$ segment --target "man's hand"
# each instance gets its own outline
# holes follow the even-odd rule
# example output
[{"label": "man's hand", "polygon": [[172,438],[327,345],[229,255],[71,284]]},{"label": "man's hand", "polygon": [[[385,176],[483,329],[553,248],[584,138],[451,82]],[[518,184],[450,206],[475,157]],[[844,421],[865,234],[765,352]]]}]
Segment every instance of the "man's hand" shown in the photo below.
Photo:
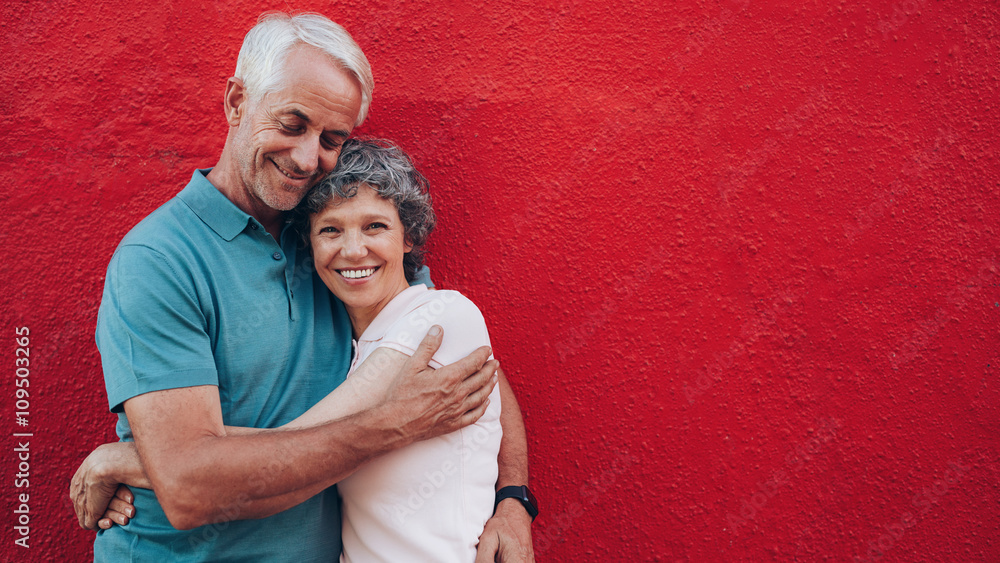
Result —
[{"label": "man's hand", "polygon": [[[134,517],[134,507],[129,506],[132,500],[130,491],[123,487],[124,491],[119,491],[119,484],[125,481],[137,486],[150,486],[145,476],[134,443],[110,443],[99,446],[83,461],[71,480],[69,496],[73,504],[80,526],[86,529],[110,528],[111,522],[127,523],[127,517]],[[105,525],[98,525],[102,519],[106,519]]]},{"label": "man's hand", "polygon": [[480,347],[468,356],[454,363],[435,369],[428,367],[434,353],[440,346],[443,334],[441,327],[433,326],[412,356],[407,359],[388,388],[384,406],[391,414],[390,418],[405,444],[453,432],[477,421],[485,412],[489,404],[488,397],[497,381],[496,372],[500,362],[488,360],[491,351],[489,347]]},{"label": "man's hand", "polygon": [[479,541],[475,563],[533,563],[534,559],[530,527],[532,520],[523,506],[515,499],[504,499],[497,507],[496,514],[487,521]]}]

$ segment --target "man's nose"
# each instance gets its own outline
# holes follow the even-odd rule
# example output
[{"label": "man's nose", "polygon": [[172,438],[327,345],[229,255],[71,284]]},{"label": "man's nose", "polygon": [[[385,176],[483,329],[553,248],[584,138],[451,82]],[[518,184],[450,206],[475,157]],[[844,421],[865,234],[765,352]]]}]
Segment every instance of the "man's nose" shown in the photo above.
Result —
[{"label": "man's nose", "polygon": [[294,163],[300,172],[308,174],[315,172],[319,164],[320,142],[319,136],[303,135],[291,152],[291,157]]}]

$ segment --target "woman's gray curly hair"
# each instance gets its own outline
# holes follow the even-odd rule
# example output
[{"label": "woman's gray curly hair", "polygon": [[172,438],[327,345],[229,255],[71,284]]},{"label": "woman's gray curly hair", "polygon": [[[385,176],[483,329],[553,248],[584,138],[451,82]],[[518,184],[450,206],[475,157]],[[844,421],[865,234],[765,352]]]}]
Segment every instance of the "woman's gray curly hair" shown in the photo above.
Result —
[{"label": "woman's gray curly hair", "polygon": [[436,222],[426,178],[416,170],[410,158],[398,147],[390,141],[378,139],[349,139],[343,144],[336,168],[304,197],[293,213],[293,221],[308,245],[310,228],[309,217],[323,210],[335,198],[353,198],[357,193],[358,187],[363,184],[372,187],[382,198],[392,201],[395,205],[404,229],[406,240],[412,246],[412,250],[404,255],[403,261],[404,273],[408,281],[412,281],[417,271],[423,266],[425,250],[424,246]]}]

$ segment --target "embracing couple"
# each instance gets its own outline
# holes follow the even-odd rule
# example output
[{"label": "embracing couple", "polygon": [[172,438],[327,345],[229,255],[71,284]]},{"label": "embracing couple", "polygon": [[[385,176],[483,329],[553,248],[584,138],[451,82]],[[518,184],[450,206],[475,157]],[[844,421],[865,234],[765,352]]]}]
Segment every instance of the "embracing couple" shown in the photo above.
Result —
[{"label": "embracing couple", "polygon": [[246,37],[223,100],[229,131],[217,166],[195,172],[183,191],[128,232],[110,262],[96,326],[110,408],[117,414],[120,442],[99,447],[82,462],[69,490],[82,526],[99,530],[94,549],[95,561],[533,561],[529,525],[538,511],[527,487],[527,449],[520,409],[490,349],[486,324],[477,307],[456,291],[435,291],[421,257],[435,220],[426,183],[407,156],[389,142],[348,139],[367,114],[374,83],[366,56],[342,28],[321,15],[265,14]]}]

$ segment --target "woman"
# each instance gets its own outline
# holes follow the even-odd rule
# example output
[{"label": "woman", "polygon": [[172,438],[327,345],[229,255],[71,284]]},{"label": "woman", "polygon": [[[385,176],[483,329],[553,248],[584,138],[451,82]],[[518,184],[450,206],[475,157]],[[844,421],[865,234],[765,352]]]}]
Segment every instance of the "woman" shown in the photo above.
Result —
[{"label": "woman", "polygon": [[[309,193],[294,213],[296,224],[311,249],[318,275],[344,305],[352,322],[356,354],[345,383],[285,428],[308,426],[371,408],[390,385],[380,368],[412,354],[431,325],[443,326],[445,338],[430,365],[436,368],[453,362],[490,341],[485,323],[477,307],[456,291],[430,291],[425,285],[409,285],[423,264],[423,247],[435,221],[426,182],[401,150],[385,141],[349,140],[344,145],[335,171]],[[399,449],[367,463],[338,484],[343,506],[343,561],[474,561],[479,536],[492,513],[501,432],[499,389],[494,388],[486,413],[473,426]],[[358,369],[371,356],[368,370]]]}]

